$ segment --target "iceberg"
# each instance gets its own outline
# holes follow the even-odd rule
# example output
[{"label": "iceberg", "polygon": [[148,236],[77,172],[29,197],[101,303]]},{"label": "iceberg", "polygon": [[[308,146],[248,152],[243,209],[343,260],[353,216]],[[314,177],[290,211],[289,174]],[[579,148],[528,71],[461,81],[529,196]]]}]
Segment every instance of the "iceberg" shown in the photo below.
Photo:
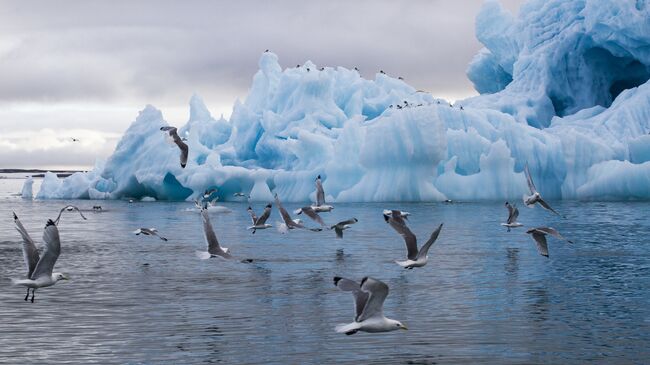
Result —
[{"label": "iceberg", "polygon": [[24,181],[21,193],[21,197],[24,199],[32,199],[33,197],[33,185],[34,181],[32,176],[30,176]]},{"label": "iceberg", "polygon": [[587,0],[529,0],[516,18],[494,0],[487,0],[476,20],[476,35],[485,47],[470,62],[466,73],[480,95],[451,104],[380,72],[372,79],[364,79],[357,71],[339,67],[320,68],[308,60],[303,66],[283,69],[276,54],[263,53],[246,100],[236,102],[229,120],[213,117],[198,94],[190,97],[188,122],[178,130],[190,148],[187,167],[178,166],[178,148],[168,143],[159,128],[168,125],[161,112],[151,105],[145,107],[126,131],[109,160],[97,164],[93,170],[61,179],[47,173],[36,198],[120,199],[149,197],[158,200],[196,200],[206,189],[217,188],[220,201],[235,200],[234,192],[248,193],[253,201],[270,201],[275,192],[285,202],[315,201],[314,178],[321,174],[327,202],[482,200],[519,198],[527,191],[523,170],[527,163],[540,192],[549,199],[650,199],[650,1]]}]

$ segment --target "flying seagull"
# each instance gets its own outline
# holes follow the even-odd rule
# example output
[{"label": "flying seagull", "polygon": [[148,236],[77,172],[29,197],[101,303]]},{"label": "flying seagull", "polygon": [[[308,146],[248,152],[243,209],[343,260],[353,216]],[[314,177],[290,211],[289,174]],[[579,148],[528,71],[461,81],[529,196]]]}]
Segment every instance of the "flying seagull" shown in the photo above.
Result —
[{"label": "flying seagull", "polygon": [[308,217],[320,224],[321,226],[326,227],[326,225],[323,220],[312,206],[307,206],[296,210],[294,213],[297,214],[305,213]]},{"label": "flying seagull", "polygon": [[201,259],[206,259],[216,257],[221,257],[227,259],[233,258],[232,257],[229,252],[229,248],[221,247],[218,241],[210,221],[207,209],[201,209],[201,215],[202,219],[205,238],[207,245],[207,252],[196,252],[197,256]]},{"label": "flying seagull", "polygon": [[248,200],[250,199],[250,195],[248,194],[246,194],[242,192],[238,192],[233,194],[234,197],[243,197],[247,199]]},{"label": "flying seagull", "polygon": [[173,142],[177,145],[181,152],[180,157],[180,164],[183,169],[186,166],[188,157],[188,147],[179,136],[177,132],[177,128],[169,126],[165,126],[160,128],[161,131],[165,131],[172,138]]},{"label": "flying seagull", "polygon": [[74,211],[76,210],[84,220],[87,220],[87,218],[83,215],[78,207],[72,205],[68,205],[63,208],[60,211],[56,219],[53,221],[55,225],[58,225],[58,223],[61,217],[61,214],[65,211]]},{"label": "flying seagull", "polygon": [[333,206],[325,204],[325,195],[321,180],[321,175],[318,175],[315,181],[316,189],[316,206],[313,206],[315,212],[328,212],[335,208]]},{"label": "flying seagull", "polygon": [[27,287],[27,294],[23,300],[28,301],[30,287],[32,290],[31,302],[34,303],[35,290],[38,288],[51,286],[60,280],[68,280],[68,277],[61,273],[53,273],[53,268],[60,254],[60,241],[58,229],[56,225],[51,219],[47,221],[44,231],[43,237],[44,245],[43,255],[41,258],[34,242],[20,221],[15,213],[13,213],[14,221],[17,231],[21,234],[23,241],[22,245],[24,261],[27,268],[27,279],[18,280],[12,279],[13,285],[21,285]]},{"label": "flying seagull", "polygon": [[394,211],[395,212],[399,212],[399,216],[400,216],[405,219],[408,219],[408,217],[410,214],[409,212],[397,210],[383,210],[383,214],[386,218],[386,216],[391,217]]},{"label": "flying seagull", "polygon": [[383,303],[389,292],[388,286],[382,281],[369,277],[363,278],[360,284],[352,280],[340,277],[334,277],[334,283],[340,290],[352,292],[354,297],[355,309],[355,313],[354,322],[347,324],[336,326],[336,332],[351,335],[359,331],[374,333],[379,332],[386,332],[400,329],[407,330],[408,328],[403,324],[396,320],[386,318],[383,314]]},{"label": "flying seagull", "polygon": [[524,195],[523,199],[526,206],[532,208],[535,203],[539,203],[541,207],[554,213],[560,216],[562,216],[552,208],[542,199],[540,194],[537,190],[534,184],[528,168],[528,164],[526,164],[524,168],[525,175],[527,180],[527,182],[531,195],[529,196]]},{"label": "flying seagull", "polygon": [[265,206],[264,212],[258,218],[250,206],[249,206],[247,210],[250,214],[253,225],[246,229],[252,230],[252,235],[259,229],[264,229],[272,227],[271,225],[266,223],[271,213],[272,208],[272,204],[270,203]]},{"label": "flying seagull", "polygon": [[[276,205],[279,211],[284,222],[278,228],[281,233],[285,233],[289,230],[294,229],[307,229],[302,223],[300,219],[292,220],[290,215],[282,205],[276,193],[275,198]],[[309,230],[316,231],[321,231],[321,228],[313,228]]]},{"label": "flying seagull", "polygon": [[142,234],[148,236],[156,236],[160,238],[160,239],[164,241],[168,241],[168,239],[164,237],[159,235],[157,229],[155,228],[140,228],[132,232],[136,235],[138,235]]},{"label": "flying seagull", "polygon": [[79,139],[72,137],[71,136],[71,141],[74,142],[79,142]]},{"label": "flying seagull", "polygon": [[397,261],[395,262],[406,269],[411,269],[415,267],[421,267],[427,264],[428,258],[427,252],[438,237],[442,228],[443,224],[440,224],[438,228],[432,233],[428,241],[418,250],[416,237],[407,226],[399,211],[393,211],[390,216],[384,215],[385,221],[403,237],[407,248],[407,260],[403,261]]},{"label": "flying seagull", "polygon": [[521,227],[523,225],[516,221],[518,220],[517,219],[519,214],[518,208],[517,207],[512,205],[508,202],[505,202],[505,205],[508,210],[509,214],[506,223],[501,223],[501,225],[507,227],[507,231],[510,232],[511,228]]},{"label": "flying seagull", "polygon": [[538,227],[529,229],[526,233],[531,235],[536,244],[537,248],[539,252],[542,256],[549,257],[546,235],[551,235],[559,239],[567,241],[569,243],[574,243],[567,239],[560,234],[556,229],[549,227]]},{"label": "flying seagull", "polygon": [[343,230],[350,228],[350,225],[358,222],[358,219],[354,218],[352,218],[347,220],[339,222],[336,224],[330,227],[330,229],[334,229],[336,233],[336,237],[340,239],[343,238]]}]

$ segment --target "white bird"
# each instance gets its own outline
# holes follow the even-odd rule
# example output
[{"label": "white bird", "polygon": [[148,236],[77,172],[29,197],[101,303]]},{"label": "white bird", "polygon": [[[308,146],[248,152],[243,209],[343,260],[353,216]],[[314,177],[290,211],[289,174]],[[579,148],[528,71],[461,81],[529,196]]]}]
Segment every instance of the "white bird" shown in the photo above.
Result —
[{"label": "white bird", "polygon": [[442,228],[443,224],[440,224],[438,228],[432,233],[428,241],[418,250],[416,237],[407,226],[399,211],[393,211],[391,215],[384,215],[385,221],[403,237],[407,248],[407,260],[403,261],[394,261],[399,265],[407,269],[411,269],[415,267],[421,267],[427,264],[428,258],[428,252],[433,243],[435,242]]},{"label": "white bird", "polygon": [[537,227],[529,229],[526,233],[531,235],[536,244],[537,248],[539,252],[542,256],[549,257],[546,235],[551,235],[559,239],[567,241],[569,243],[574,243],[561,235],[558,231],[553,228],[549,227]]},{"label": "white bird", "polygon": [[240,192],[238,192],[233,194],[234,197],[243,197],[247,199],[248,200],[250,200],[250,196],[251,195]]},{"label": "white bird", "polygon": [[27,279],[18,280],[12,279],[13,285],[21,285],[27,287],[27,294],[24,300],[27,301],[29,296],[29,289],[32,288],[32,295],[31,302],[34,303],[35,290],[39,288],[51,286],[62,280],[68,280],[67,276],[61,273],[53,273],[53,268],[60,254],[60,241],[58,229],[56,225],[51,219],[47,221],[44,231],[43,240],[45,244],[42,257],[40,257],[34,242],[20,221],[15,213],[13,213],[15,223],[17,231],[21,234],[23,241],[22,245],[24,261],[27,268]]},{"label": "white bird", "polygon": [[401,329],[408,330],[406,326],[399,321],[387,318],[383,314],[383,303],[389,292],[389,288],[386,284],[379,280],[368,277],[363,278],[360,284],[352,280],[340,277],[334,277],[334,283],[340,290],[352,292],[354,297],[355,309],[355,313],[354,322],[347,324],[336,326],[336,332],[351,335],[359,331],[367,332],[371,333],[392,331]]},{"label": "white bird", "polygon": [[339,222],[336,224],[330,227],[330,229],[334,229],[336,233],[336,237],[340,239],[343,238],[343,230],[350,228],[350,225],[358,222],[358,219],[354,218],[352,218],[347,220]]},{"label": "white bird", "polygon": [[264,229],[272,227],[272,225],[266,223],[271,213],[272,208],[272,204],[270,203],[265,206],[264,212],[258,218],[250,206],[249,206],[247,210],[251,217],[252,222],[252,226],[251,226],[246,229],[252,230],[252,235],[259,229]]},{"label": "white bird", "polygon": [[315,212],[330,212],[334,207],[325,203],[325,195],[321,180],[321,176],[319,174],[315,180],[316,190],[316,205],[312,207]]},{"label": "white bird", "polygon": [[168,239],[158,234],[158,232],[156,228],[138,228],[137,230],[133,231],[134,235],[138,235],[142,234],[148,236],[156,236],[160,238],[160,239],[164,241],[168,241]]},{"label": "white bird", "polygon": [[[282,205],[276,193],[274,197],[275,199],[276,205],[284,222],[277,229],[282,233],[286,233],[292,229],[308,229],[302,223],[300,219],[292,220],[290,215]],[[308,230],[317,231],[321,231],[321,228],[311,228]]]},{"label": "white bird", "polygon": [[323,227],[327,227],[323,220],[320,216],[316,211],[313,206],[307,206],[301,208],[294,211],[294,213],[300,215],[298,214],[304,213],[310,218],[318,223]]},{"label": "white bird", "polygon": [[505,202],[505,206],[507,207],[509,214],[508,218],[506,223],[501,223],[501,225],[507,227],[507,231],[510,232],[511,228],[521,227],[522,225],[521,223],[517,222],[517,217],[518,219],[519,212],[517,207],[512,205],[508,202]]},{"label": "white bird", "polygon": [[169,126],[164,126],[159,129],[168,133],[174,143],[177,145],[181,152],[180,157],[180,164],[182,168],[185,168],[188,158],[188,147],[179,136],[177,132],[177,128]]},{"label": "white bird", "polygon": [[528,168],[527,163],[524,168],[525,175],[527,180],[528,187],[532,195],[528,196],[524,195],[523,200],[525,205],[530,208],[533,208],[534,204],[537,203],[543,208],[556,214],[562,216],[552,208],[542,199],[540,194],[537,190],[534,184]]},{"label": "white bird", "polygon": [[392,216],[393,212],[399,212],[399,214],[402,218],[407,219],[409,215],[410,217],[410,213],[405,211],[395,210],[383,210],[383,215],[388,217]]},{"label": "white bird", "polygon": [[202,209],[201,214],[202,220],[205,239],[207,246],[207,252],[196,252],[197,256],[201,259],[206,259],[216,257],[221,257],[227,259],[233,258],[232,257],[229,252],[229,249],[225,247],[221,247],[219,243],[210,221],[208,213],[206,209]]},{"label": "white bird", "polygon": [[58,223],[61,217],[61,214],[65,211],[70,211],[68,212],[74,211],[76,210],[84,220],[88,220],[87,219],[82,213],[78,207],[72,205],[68,205],[63,208],[60,211],[56,219],[53,221],[55,225],[58,225]]}]

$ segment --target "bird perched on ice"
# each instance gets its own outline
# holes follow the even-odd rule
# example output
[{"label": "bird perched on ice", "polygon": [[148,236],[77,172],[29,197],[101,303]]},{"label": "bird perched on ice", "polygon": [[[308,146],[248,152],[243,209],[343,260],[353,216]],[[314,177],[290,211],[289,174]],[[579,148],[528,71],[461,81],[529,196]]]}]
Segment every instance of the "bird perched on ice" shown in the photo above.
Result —
[{"label": "bird perched on ice", "polygon": [[14,221],[16,228],[22,237],[23,241],[22,249],[24,261],[27,268],[27,279],[18,280],[12,279],[13,285],[21,285],[27,287],[27,294],[23,300],[28,301],[30,287],[32,290],[31,302],[34,303],[35,289],[52,286],[61,280],[68,280],[67,276],[61,273],[53,273],[54,266],[60,254],[60,239],[58,229],[56,225],[52,220],[48,220],[45,227],[43,236],[44,248],[41,257],[34,242],[20,221],[15,213],[13,213]]},{"label": "bird perched on ice", "polygon": [[272,204],[270,203],[265,206],[264,212],[258,218],[250,206],[249,206],[247,210],[251,217],[252,222],[252,226],[251,226],[246,229],[252,230],[252,235],[259,229],[264,229],[272,227],[272,225],[266,223],[271,213],[272,208]]},{"label": "bird perched on ice", "polygon": [[358,219],[354,218],[352,218],[347,220],[339,222],[336,224],[330,227],[330,229],[334,229],[336,234],[336,237],[340,239],[343,238],[343,230],[350,228],[350,225],[358,222]]},{"label": "bird perched on ice", "polygon": [[168,241],[168,239],[158,234],[158,232],[156,228],[139,228],[133,232],[136,236],[141,234],[147,236],[156,236],[160,238],[160,239],[164,241]]},{"label": "bird perched on ice", "polygon": [[427,264],[428,258],[428,251],[439,235],[443,225],[441,223],[438,228],[432,233],[428,241],[418,250],[416,237],[407,226],[399,211],[392,211],[392,215],[384,215],[385,221],[398,233],[402,236],[405,242],[407,250],[407,260],[403,261],[396,261],[396,263],[406,269],[411,269],[415,267],[421,267]]},{"label": "bird perched on ice", "polygon": [[180,157],[180,164],[183,169],[186,166],[188,157],[188,147],[179,136],[177,132],[177,128],[169,126],[165,126],[160,128],[161,131],[165,131],[171,139],[173,143],[177,145],[181,152]]},{"label": "bird perched on ice", "polygon": [[[308,229],[301,223],[303,222],[299,219],[292,220],[290,215],[282,205],[276,193],[275,195],[275,202],[283,220],[283,223],[279,225],[278,230],[283,234],[288,232],[288,230],[295,229]],[[308,230],[315,231],[321,231],[321,228],[311,228]]]},{"label": "bird perched on ice", "polygon": [[523,225],[519,223],[518,224],[517,220],[519,213],[518,209],[517,207],[512,205],[508,202],[505,202],[505,205],[508,210],[509,214],[506,223],[501,223],[501,225],[507,227],[507,231],[510,232],[511,228],[521,227]]},{"label": "bird perched on ice", "polygon": [[201,209],[201,215],[203,226],[204,236],[206,241],[207,247],[207,252],[196,251],[197,256],[201,259],[207,259],[215,257],[221,257],[227,259],[231,259],[232,257],[229,252],[228,248],[220,246],[217,238],[210,221],[208,213],[206,209]]},{"label": "bird perched on ice", "polygon": [[524,195],[523,200],[526,206],[530,208],[534,208],[534,204],[538,203],[541,207],[558,215],[558,216],[562,216],[547,204],[542,198],[540,194],[537,190],[534,184],[528,168],[527,163],[524,167],[525,177],[526,175],[527,182],[531,195],[529,196]]},{"label": "bird perched on ice", "polygon": [[531,235],[536,244],[537,248],[539,252],[542,256],[549,257],[546,235],[550,235],[562,240],[566,241],[569,243],[574,243],[561,235],[558,231],[553,228],[549,227],[538,227],[536,228],[529,229],[526,233]]},{"label": "bird perched on ice", "polygon": [[343,291],[352,292],[354,297],[355,309],[355,313],[354,322],[347,324],[336,326],[336,332],[351,335],[359,331],[372,333],[383,332],[387,332],[401,329],[408,330],[406,326],[399,321],[387,318],[383,315],[383,304],[389,292],[389,286],[382,281],[369,277],[364,277],[360,284],[355,281],[337,276],[333,278],[335,286]]}]

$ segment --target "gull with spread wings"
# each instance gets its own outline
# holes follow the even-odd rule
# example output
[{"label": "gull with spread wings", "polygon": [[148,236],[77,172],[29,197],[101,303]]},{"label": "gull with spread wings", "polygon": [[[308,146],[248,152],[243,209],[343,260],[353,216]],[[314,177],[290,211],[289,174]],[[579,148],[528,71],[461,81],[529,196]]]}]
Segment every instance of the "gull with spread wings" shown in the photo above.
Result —
[{"label": "gull with spread wings", "polygon": [[432,233],[428,241],[418,250],[416,237],[408,227],[399,210],[393,210],[391,215],[384,214],[385,221],[398,233],[402,236],[405,242],[407,250],[407,260],[395,262],[406,269],[411,269],[415,267],[421,267],[427,264],[428,258],[428,251],[439,235],[443,225],[441,223],[438,228]]}]

